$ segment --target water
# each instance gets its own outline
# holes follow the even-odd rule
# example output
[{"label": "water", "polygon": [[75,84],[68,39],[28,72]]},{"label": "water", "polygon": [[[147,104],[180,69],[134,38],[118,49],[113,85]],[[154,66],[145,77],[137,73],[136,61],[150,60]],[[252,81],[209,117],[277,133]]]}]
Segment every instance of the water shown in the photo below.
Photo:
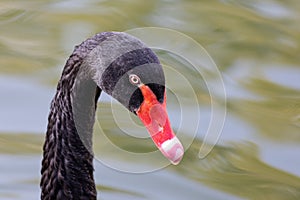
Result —
[{"label": "water", "polygon": [[[202,2],[189,0],[139,1],[91,1],[56,1],[52,2],[20,1],[1,1],[0,6],[0,96],[0,199],[38,199],[40,194],[39,187],[41,152],[50,101],[55,92],[55,87],[65,61],[72,51],[74,46],[95,33],[110,30],[121,31],[144,26],[157,26],[169,28],[185,33],[203,45],[216,63],[221,72],[225,86],[227,98],[227,114],[223,130],[217,145],[206,159],[198,160],[198,153],[211,118],[210,96],[205,82],[190,69],[187,64],[173,55],[161,51],[157,52],[162,62],[185,74],[195,90],[200,110],[200,120],[196,138],[188,128],[179,132],[182,142],[192,141],[181,164],[177,166],[171,166],[146,173],[129,173],[112,168],[118,166],[126,171],[149,171],[166,162],[160,154],[156,154],[155,148],[149,138],[139,142],[147,134],[132,115],[128,115],[122,107],[113,104],[113,109],[118,109],[118,121],[114,123],[108,96],[101,96],[97,118],[110,142],[106,143],[100,135],[99,125],[95,125],[95,177],[97,184],[99,199],[257,199],[300,199],[300,162],[298,158],[300,151],[300,108],[299,27],[299,6],[297,1],[289,1],[284,4],[280,1],[271,0],[263,2],[223,1]],[[179,103],[177,97],[189,97],[184,88],[180,88],[177,76],[169,75],[168,82],[178,89],[176,94],[168,93],[168,107],[171,121],[175,130],[179,130],[180,114]],[[110,143],[130,152],[155,152],[151,160],[141,156],[142,158],[124,157],[115,152]],[[191,117],[194,113],[195,105],[185,101],[185,105],[180,105]],[[130,135],[123,134],[118,128],[121,123],[121,129],[126,129]],[[186,123],[193,123],[193,118],[189,117]],[[218,96],[219,92],[217,87],[213,92]]]}]

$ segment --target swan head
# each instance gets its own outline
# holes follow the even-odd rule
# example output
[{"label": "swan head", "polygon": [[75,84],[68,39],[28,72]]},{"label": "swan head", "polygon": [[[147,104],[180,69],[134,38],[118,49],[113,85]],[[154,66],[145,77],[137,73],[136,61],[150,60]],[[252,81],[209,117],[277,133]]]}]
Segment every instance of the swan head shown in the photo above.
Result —
[{"label": "swan head", "polygon": [[109,32],[104,40],[91,52],[86,60],[96,71],[94,79],[97,84],[102,90],[110,95],[126,107],[130,111],[137,115],[147,129],[153,141],[164,156],[170,160],[174,164],[178,164],[182,158],[184,153],[184,148],[172,130],[166,108],[166,99],[165,78],[163,69],[158,58],[155,53],[140,40],[128,34],[119,32]]}]

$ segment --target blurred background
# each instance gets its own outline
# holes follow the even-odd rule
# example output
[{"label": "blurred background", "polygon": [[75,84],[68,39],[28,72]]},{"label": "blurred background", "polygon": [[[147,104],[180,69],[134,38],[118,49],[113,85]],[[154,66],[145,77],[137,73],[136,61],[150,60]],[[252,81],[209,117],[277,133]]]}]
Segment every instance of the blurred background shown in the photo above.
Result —
[{"label": "blurred background", "polygon": [[[179,69],[183,66],[190,82],[194,87],[200,108],[201,120],[197,135],[180,165],[167,167],[151,173],[141,174],[124,173],[107,167],[100,162],[95,161],[95,175],[99,199],[257,199],[300,199],[300,59],[299,55],[300,51],[300,3],[296,0],[281,1],[277,0],[254,1],[224,0],[201,1],[195,0],[133,0],[41,1],[1,0],[0,6],[0,199],[38,199],[40,194],[39,184],[42,149],[50,102],[55,92],[57,83],[66,60],[73,50],[74,46],[98,32],[107,31],[123,31],[139,27],[165,27],[181,32],[193,38],[207,50],[220,70],[224,81],[227,97],[227,116],[219,143],[206,158],[201,160],[197,157],[211,114],[209,94],[201,76],[196,76],[182,60],[165,52],[157,52],[163,64]],[[156,149],[149,138],[141,143],[136,138],[125,136],[115,123],[110,108],[111,104],[105,99],[99,103],[97,114],[99,123],[114,144],[129,151],[138,152],[147,152]],[[179,112],[176,96],[169,92],[168,99],[171,121],[176,131]],[[143,169],[145,163],[133,163],[108,150],[104,156],[123,166],[134,165]],[[187,131],[181,134],[181,140],[188,140],[193,135]],[[182,88],[176,95],[189,97]],[[193,105],[182,105],[184,109],[192,108],[189,112],[194,112]],[[169,82],[176,82],[176,77],[169,75]],[[95,152],[100,144],[95,141]],[[135,131],[133,127],[127,127],[127,130]],[[122,122],[126,125],[126,115]],[[97,136],[97,127],[93,133]]]}]

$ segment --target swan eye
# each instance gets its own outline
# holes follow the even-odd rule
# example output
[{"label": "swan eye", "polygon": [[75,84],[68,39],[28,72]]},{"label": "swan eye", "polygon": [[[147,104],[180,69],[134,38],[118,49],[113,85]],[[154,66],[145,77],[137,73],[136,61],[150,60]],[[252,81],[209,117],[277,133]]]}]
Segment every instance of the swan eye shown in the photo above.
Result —
[{"label": "swan eye", "polygon": [[130,74],[129,76],[129,80],[131,84],[139,86],[141,83],[140,79],[137,75],[133,74]]}]

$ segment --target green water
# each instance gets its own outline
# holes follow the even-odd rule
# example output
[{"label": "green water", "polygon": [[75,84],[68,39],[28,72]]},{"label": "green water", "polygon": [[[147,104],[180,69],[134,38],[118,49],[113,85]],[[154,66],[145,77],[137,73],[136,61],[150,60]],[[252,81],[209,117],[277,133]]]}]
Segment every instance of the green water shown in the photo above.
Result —
[{"label": "green water", "polygon": [[[123,150],[140,154],[155,151],[155,147],[144,131],[140,131],[139,122],[134,116],[124,113],[118,117],[118,124],[115,120],[111,108],[123,111],[121,107],[107,102],[107,97],[101,97],[98,107],[96,124],[94,133],[95,171],[99,199],[248,199],[300,199],[300,76],[300,53],[299,4],[297,0],[281,1],[219,1],[173,0],[157,1],[124,0],[108,1],[15,1],[1,0],[0,5],[0,168],[0,199],[38,199],[40,194],[39,185],[41,153],[50,102],[55,90],[63,65],[75,46],[88,37],[103,31],[121,31],[141,27],[165,27],[181,32],[191,37],[204,47],[209,53],[221,72],[225,86],[227,99],[227,113],[225,123],[217,145],[209,155],[203,159],[199,159],[198,155],[211,115],[211,99],[206,83],[189,68],[187,63],[168,53],[161,51],[156,51],[165,68],[170,66],[184,74],[193,86],[200,109],[200,120],[196,138],[189,130],[180,131],[180,140],[192,142],[191,146],[187,146],[184,158],[178,166],[170,166],[152,171],[159,163],[165,163],[164,158],[159,154],[151,159],[132,159],[116,153],[110,144],[113,144]],[[190,99],[189,95],[178,81],[178,77],[167,74],[167,82],[173,84],[178,89],[176,94],[168,90],[168,109],[175,132],[180,124],[180,111],[177,95]],[[181,106],[193,116],[195,105],[188,102]],[[111,143],[107,143],[99,135],[100,126]],[[119,127],[120,123],[132,135],[123,134]],[[130,171],[149,171],[146,173],[129,173],[125,170]],[[187,121],[194,123],[191,116]],[[214,92],[218,95],[218,87]]]}]

